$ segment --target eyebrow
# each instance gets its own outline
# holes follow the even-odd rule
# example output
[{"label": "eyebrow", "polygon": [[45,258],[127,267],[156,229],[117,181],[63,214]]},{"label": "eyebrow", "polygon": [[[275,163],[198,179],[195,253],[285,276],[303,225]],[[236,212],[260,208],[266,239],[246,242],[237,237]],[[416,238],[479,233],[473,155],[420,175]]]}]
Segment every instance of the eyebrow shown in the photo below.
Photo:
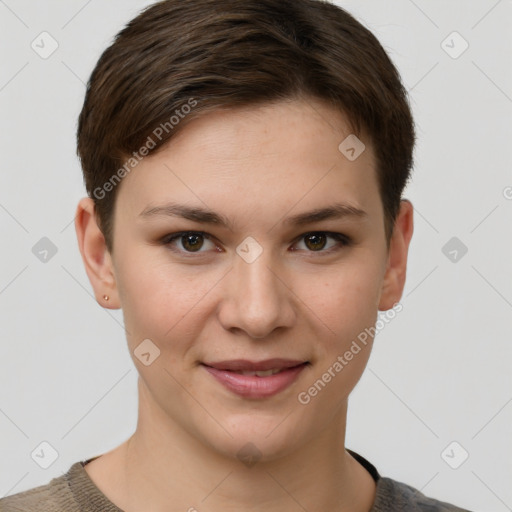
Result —
[{"label": "eyebrow", "polygon": [[[178,217],[192,221],[205,224],[213,224],[222,226],[232,230],[233,225],[231,221],[222,215],[208,209],[200,207],[195,207],[174,203],[168,203],[163,205],[153,206],[146,207],[138,216],[144,219],[149,219],[158,216],[163,216]],[[337,203],[335,204],[287,217],[283,221],[284,225],[298,226],[326,220],[347,218],[354,219],[363,219],[368,217],[367,212],[355,206],[345,203]]]}]

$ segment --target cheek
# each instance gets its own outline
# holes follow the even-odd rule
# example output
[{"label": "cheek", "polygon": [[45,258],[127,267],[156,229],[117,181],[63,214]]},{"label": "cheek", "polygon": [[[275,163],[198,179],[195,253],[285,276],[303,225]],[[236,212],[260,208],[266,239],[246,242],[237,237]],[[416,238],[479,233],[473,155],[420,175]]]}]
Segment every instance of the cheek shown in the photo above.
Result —
[{"label": "cheek", "polygon": [[303,405],[305,417],[320,425],[328,424],[342,409],[344,403],[364,372],[370,356],[373,339],[371,327],[375,325],[378,313],[377,302],[381,280],[380,268],[377,264],[346,266],[346,270],[338,268],[316,288],[316,292],[310,295],[310,300],[307,305],[322,322],[329,327],[329,335],[319,337],[316,347],[317,363],[306,385],[300,390],[297,399]]},{"label": "cheek", "polygon": [[364,328],[374,324],[377,316],[378,300],[382,278],[379,265],[347,265],[343,267],[338,267],[329,273],[323,274],[319,282],[307,280],[301,280],[302,284],[298,291],[298,295],[305,298],[304,301],[313,315],[317,317],[332,333],[337,344],[341,338],[346,341],[359,334]]},{"label": "cheek", "polygon": [[140,257],[125,259],[120,267],[118,285],[126,326],[133,343],[146,338],[154,339],[162,349],[171,344],[175,346],[187,338],[184,331],[199,328],[198,313],[205,305],[204,299],[223,275],[218,272],[203,272],[199,267],[179,268],[161,260],[153,262],[148,258],[143,258],[141,253]]}]

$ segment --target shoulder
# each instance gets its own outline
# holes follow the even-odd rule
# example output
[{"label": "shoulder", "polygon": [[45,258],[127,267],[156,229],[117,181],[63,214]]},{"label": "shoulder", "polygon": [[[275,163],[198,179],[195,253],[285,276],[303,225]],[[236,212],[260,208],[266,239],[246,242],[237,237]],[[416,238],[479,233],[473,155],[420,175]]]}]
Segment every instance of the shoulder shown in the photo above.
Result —
[{"label": "shoulder", "polygon": [[0,512],[80,512],[68,484],[67,475],[63,475],[52,479],[49,483],[15,494],[0,499]]},{"label": "shoulder", "polygon": [[466,509],[463,509],[452,504],[427,497],[420,491],[404,483],[385,477],[380,477],[378,481],[376,497],[374,505],[371,512],[472,512]]},{"label": "shoulder", "polygon": [[407,484],[386,477],[382,477],[374,465],[358,453],[348,449],[346,450],[361,464],[367,469],[376,482],[376,492],[374,502],[370,512],[472,512],[472,511],[458,507],[452,504],[427,497],[420,491]]}]

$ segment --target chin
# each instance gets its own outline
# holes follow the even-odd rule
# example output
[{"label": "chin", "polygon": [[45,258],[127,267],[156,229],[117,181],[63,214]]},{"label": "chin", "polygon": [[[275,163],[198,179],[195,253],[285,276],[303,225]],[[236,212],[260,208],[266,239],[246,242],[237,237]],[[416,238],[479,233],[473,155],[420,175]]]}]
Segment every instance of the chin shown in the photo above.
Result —
[{"label": "chin", "polygon": [[[306,443],[309,437],[306,432],[297,430],[297,420],[292,420],[293,412],[289,417],[281,411],[279,414],[275,414],[251,412],[244,415],[239,413],[228,420],[221,421],[232,437],[226,435],[213,439],[205,432],[205,438],[210,446],[221,455],[230,458],[236,458],[250,467],[252,461],[264,462],[276,460],[286,456],[298,449],[301,445]],[[302,430],[305,424],[302,422]]]}]

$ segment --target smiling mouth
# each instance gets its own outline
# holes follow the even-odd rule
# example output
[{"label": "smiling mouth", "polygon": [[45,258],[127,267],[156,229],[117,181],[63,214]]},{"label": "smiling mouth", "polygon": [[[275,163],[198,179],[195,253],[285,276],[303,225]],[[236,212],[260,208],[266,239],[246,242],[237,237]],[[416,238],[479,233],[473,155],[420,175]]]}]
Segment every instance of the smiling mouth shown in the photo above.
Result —
[{"label": "smiling mouth", "polygon": [[291,385],[305,368],[310,365],[310,361],[282,359],[277,358],[258,362],[243,360],[235,360],[201,364],[214,378],[230,391],[245,398],[261,399],[276,395]]}]

